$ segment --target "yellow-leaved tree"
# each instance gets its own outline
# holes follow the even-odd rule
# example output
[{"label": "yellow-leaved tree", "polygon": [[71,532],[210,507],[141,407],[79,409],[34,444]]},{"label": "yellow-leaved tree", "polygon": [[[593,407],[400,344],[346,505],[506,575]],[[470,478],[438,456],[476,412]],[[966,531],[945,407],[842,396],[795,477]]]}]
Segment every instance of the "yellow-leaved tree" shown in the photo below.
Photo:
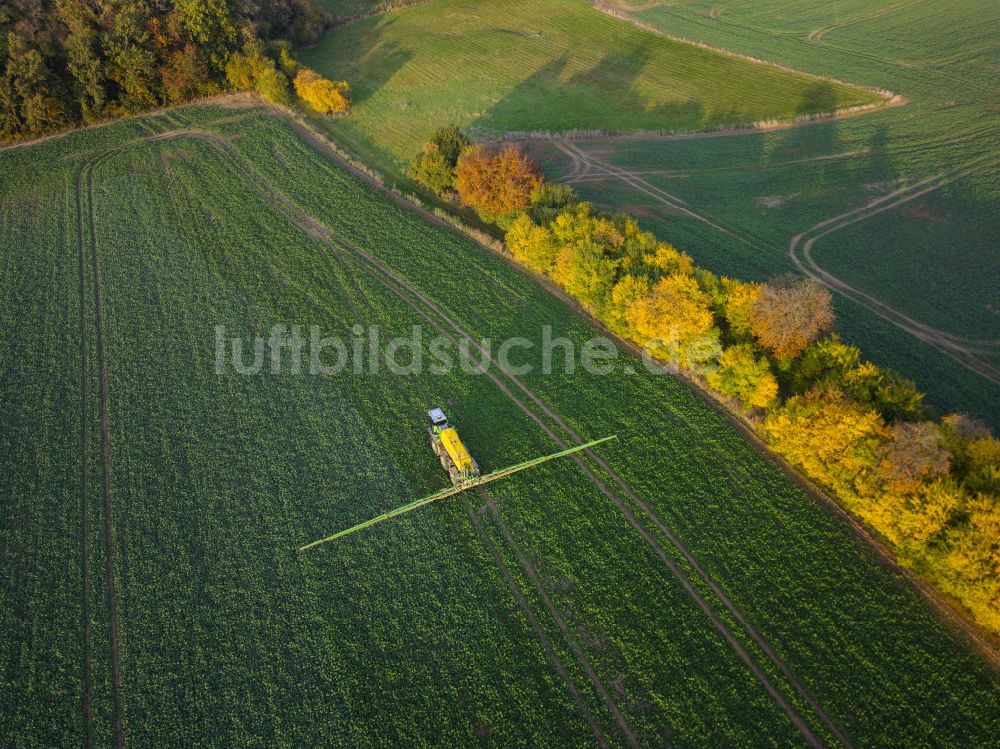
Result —
[{"label": "yellow-leaved tree", "polygon": [[879,495],[879,482],[874,470],[881,446],[888,440],[890,434],[880,415],[875,411],[851,400],[833,386],[809,391],[803,395],[790,398],[784,406],[770,411],[762,426],[762,430],[773,448],[793,463],[803,468],[806,474],[831,487],[858,512]]},{"label": "yellow-leaved tree", "polygon": [[558,247],[553,238],[551,231],[546,227],[535,224],[527,214],[521,214],[512,224],[506,233],[505,239],[508,248],[517,260],[537,271],[547,274],[551,272],[558,253]]},{"label": "yellow-leaved tree", "polygon": [[350,85],[345,81],[331,81],[324,78],[314,71],[307,68],[301,68],[295,76],[293,86],[298,96],[315,111],[328,114],[342,113],[348,110],[350,106]]},{"label": "yellow-leaved tree", "polygon": [[711,386],[725,395],[736,398],[741,402],[744,413],[753,408],[767,408],[778,395],[778,384],[766,358],[756,356],[753,346],[746,344],[738,344],[727,348],[723,353],[716,370],[707,374],[706,379]]},{"label": "yellow-leaved tree", "polygon": [[695,278],[680,273],[659,279],[647,294],[634,300],[625,311],[625,318],[630,330],[630,337],[648,347],[655,353],[668,357],[689,367],[693,366],[688,353],[689,348],[705,339],[715,339],[712,313],[710,309],[708,296],[699,286]]}]

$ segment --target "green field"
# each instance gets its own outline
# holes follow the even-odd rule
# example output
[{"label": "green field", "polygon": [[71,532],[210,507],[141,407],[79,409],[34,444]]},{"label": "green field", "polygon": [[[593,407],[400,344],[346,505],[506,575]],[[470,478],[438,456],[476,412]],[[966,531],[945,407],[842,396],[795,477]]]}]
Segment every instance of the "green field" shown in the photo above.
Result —
[{"label": "green field", "polygon": [[[1000,681],[903,578],[679,379],[646,372],[629,354],[606,376],[505,372],[374,376],[216,373],[215,325],[247,340],[277,323],[320,326],[324,335],[351,336],[354,324],[378,325],[384,340],[421,326],[477,339],[537,335],[546,323],[578,346],[597,332],[591,323],[497,256],[399,206],[300,139],[288,124],[257,110],[201,105],[0,153],[0,324],[0,396],[7,425],[0,438],[0,571],[0,670],[8,687],[0,698],[0,738],[9,746],[108,745],[120,734],[129,745],[561,745],[656,746],[725,745],[984,746],[1000,731]],[[303,556],[293,552],[301,544],[434,490],[447,481],[425,441],[424,410],[444,404],[485,471],[586,438],[619,434],[595,459],[559,462],[430,507]],[[537,347],[522,356],[537,365]]]},{"label": "green field", "polygon": [[770,119],[786,119],[881,100],[873,93],[684,44],[599,13],[582,0],[501,0],[484,4],[468,0],[437,0],[336,28],[317,45],[300,53],[301,61],[332,78],[350,80],[355,97],[351,116],[332,125],[335,133],[372,162],[393,170],[408,162],[430,133],[442,123],[453,122],[484,138],[510,132],[562,132],[570,130],[638,131],[697,131]]},{"label": "green field", "polygon": [[[825,221],[881,200],[887,209],[818,237],[810,249],[817,266],[965,347],[975,348],[972,368],[879,317],[850,297],[838,297],[841,335],[859,344],[868,357],[914,378],[939,409],[965,411],[1000,425],[1000,251],[994,237],[998,219],[1000,140],[997,109],[1000,54],[994,30],[1000,22],[997,4],[983,1],[957,4],[942,2],[774,2],[703,3],[645,3],[631,14],[639,21],[691,39],[761,57],[811,72],[896,91],[910,100],[905,106],[848,119],[781,131],[707,139],[641,142],[579,141],[574,144],[592,163],[585,169],[560,149],[539,146],[536,150],[551,176],[571,179],[584,197],[610,207],[636,212],[648,226],[717,272],[758,278],[795,268],[789,255],[791,239]],[[702,218],[677,211],[678,204]]]},{"label": "green field", "polygon": [[424,0],[316,0],[316,5],[324,9],[335,19],[342,19],[353,18],[421,2]]}]

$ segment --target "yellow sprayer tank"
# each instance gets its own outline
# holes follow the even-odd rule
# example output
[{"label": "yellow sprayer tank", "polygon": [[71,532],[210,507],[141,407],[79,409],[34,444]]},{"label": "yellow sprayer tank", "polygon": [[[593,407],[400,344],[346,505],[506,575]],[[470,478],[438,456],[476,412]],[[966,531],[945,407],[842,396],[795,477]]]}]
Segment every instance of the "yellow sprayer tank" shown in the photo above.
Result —
[{"label": "yellow sprayer tank", "polygon": [[447,423],[447,419],[443,411],[439,408],[433,408],[428,413],[430,423],[428,429],[432,448],[451,478],[454,485],[459,486],[475,479],[480,475],[477,463],[471,456],[459,437],[457,431]]},{"label": "yellow sprayer tank", "polygon": [[460,473],[465,473],[473,467],[473,461],[470,455],[461,441],[456,430],[450,426],[441,430],[439,434],[441,442],[455,466]]}]

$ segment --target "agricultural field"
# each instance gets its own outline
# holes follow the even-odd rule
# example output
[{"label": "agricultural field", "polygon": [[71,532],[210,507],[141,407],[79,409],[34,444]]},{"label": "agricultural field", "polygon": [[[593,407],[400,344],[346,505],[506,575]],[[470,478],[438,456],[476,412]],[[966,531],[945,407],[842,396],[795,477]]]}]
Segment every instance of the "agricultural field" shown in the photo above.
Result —
[{"label": "agricultural field", "polygon": [[405,165],[435,128],[450,121],[483,139],[512,132],[616,131],[697,131],[773,119],[786,119],[883,101],[883,97],[866,90],[684,44],[600,13],[581,0],[501,0],[484,4],[469,0],[434,0],[339,27],[301,55],[302,62],[331,78],[350,80],[355,97],[351,116],[332,125],[332,131],[367,160],[390,172]]},{"label": "agricultural field", "polygon": [[424,0],[317,0],[316,5],[325,10],[336,21],[354,18],[397,8],[423,1]]},{"label": "agricultural field", "polygon": [[[353,340],[376,325],[383,340],[413,332],[472,339],[537,338],[544,324],[579,347],[599,332],[591,322],[504,259],[433,223],[358,177],[288,120],[239,101],[191,106],[0,153],[0,406],[7,426],[0,435],[0,571],[0,670],[7,686],[0,698],[0,740],[10,746],[124,745],[425,746],[986,746],[1000,731],[1000,681],[971,643],[837,514],[808,493],[682,380],[648,371],[626,352],[608,375],[541,373],[538,347],[520,353],[536,372],[522,375],[503,369],[372,375],[348,369],[335,376],[218,368],[218,326],[242,342],[242,363],[252,360],[251,340],[280,324]],[[425,410],[444,405],[485,471],[608,433],[620,437],[577,461],[556,462],[301,555],[297,546],[442,487],[447,481],[426,442]]]},{"label": "agricultural field", "polygon": [[941,412],[963,411],[1000,425],[1000,251],[994,237],[1000,193],[997,165],[1000,154],[997,106],[1000,53],[995,34],[1000,18],[996,4],[984,0],[958,4],[940,2],[774,2],[603,3],[639,22],[675,35],[850,82],[892,90],[907,99],[905,106],[790,129],[694,139],[588,140],[531,146],[550,176],[574,183],[581,195],[604,206],[636,213],[648,227],[688,252],[711,270],[743,278],[761,278],[791,270],[818,276],[835,284],[841,337],[859,344],[868,357],[915,380]]}]

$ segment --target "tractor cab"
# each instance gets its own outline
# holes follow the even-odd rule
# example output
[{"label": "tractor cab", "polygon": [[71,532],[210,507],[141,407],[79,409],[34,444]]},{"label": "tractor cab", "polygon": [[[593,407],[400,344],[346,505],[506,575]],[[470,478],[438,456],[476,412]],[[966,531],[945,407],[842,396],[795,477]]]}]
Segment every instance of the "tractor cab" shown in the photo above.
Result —
[{"label": "tractor cab", "polygon": [[442,409],[438,408],[434,408],[428,411],[428,415],[432,431],[437,432],[447,428],[447,418]]}]

